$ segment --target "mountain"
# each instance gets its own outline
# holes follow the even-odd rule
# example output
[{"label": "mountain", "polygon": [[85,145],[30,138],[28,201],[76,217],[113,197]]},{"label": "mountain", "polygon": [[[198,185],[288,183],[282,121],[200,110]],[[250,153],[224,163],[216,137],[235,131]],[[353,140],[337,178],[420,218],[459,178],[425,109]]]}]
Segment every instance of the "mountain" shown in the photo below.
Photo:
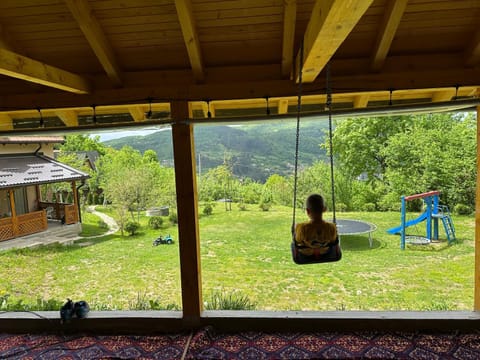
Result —
[{"label": "mountain", "polygon": [[[197,162],[197,171],[204,173],[210,169],[225,163],[233,168],[233,173],[239,177],[247,177],[263,182],[272,174],[289,175],[293,174],[296,136],[296,123],[291,122],[278,124],[255,124],[230,126],[222,125],[196,125],[194,131]],[[127,145],[142,152],[149,149],[155,150],[162,165],[173,166],[173,155],[171,131],[165,130],[142,136],[129,136],[103,142],[107,145],[117,149]],[[325,136],[328,130],[328,123],[319,121],[304,121],[301,125],[299,144],[299,166],[307,166],[318,160],[326,160],[326,151],[318,145],[325,143]]]}]

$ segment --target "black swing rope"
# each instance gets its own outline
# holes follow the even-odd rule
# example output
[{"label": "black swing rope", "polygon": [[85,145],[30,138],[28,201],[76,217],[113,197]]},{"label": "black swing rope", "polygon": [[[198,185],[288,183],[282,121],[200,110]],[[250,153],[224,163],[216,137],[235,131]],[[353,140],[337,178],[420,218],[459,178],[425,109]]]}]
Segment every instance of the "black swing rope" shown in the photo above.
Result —
[{"label": "black swing rope", "polygon": [[[294,262],[298,264],[303,264],[327,262],[337,261],[341,259],[342,255],[338,239],[338,235],[334,245],[329,246],[329,251],[323,255],[305,256],[300,254],[295,239],[295,228],[297,195],[298,173],[298,162],[299,148],[300,126],[301,112],[302,90],[303,56],[303,42],[300,49],[300,60],[298,82],[297,119],[296,124],[295,154],[294,169],[294,181],[292,227],[292,244],[291,249]],[[330,62],[326,67],[326,106],[328,109],[329,133],[330,176],[331,180],[333,223],[336,224],[335,195],[334,170],[333,147],[332,105],[332,91],[330,77]]]}]

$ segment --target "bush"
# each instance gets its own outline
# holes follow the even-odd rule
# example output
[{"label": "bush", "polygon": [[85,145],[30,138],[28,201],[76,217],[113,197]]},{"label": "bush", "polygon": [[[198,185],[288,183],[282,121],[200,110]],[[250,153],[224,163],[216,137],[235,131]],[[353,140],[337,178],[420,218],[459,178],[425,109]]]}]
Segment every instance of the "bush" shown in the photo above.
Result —
[{"label": "bush", "polygon": [[472,210],[470,206],[464,204],[458,203],[460,204],[455,205],[454,209],[454,213],[457,215],[468,215],[472,214]]},{"label": "bush", "polygon": [[343,203],[340,203],[336,204],[336,210],[340,212],[346,212],[348,209],[347,205]]},{"label": "bush", "polygon": [[237,292],[233,292],[227,293],[223,291],[214,291],[204,304],[206,310],[254,310],[256,307],[256,303],[252,302],[247,296]]},{"label": "bush", "polygon": [[178,222],[178,218],[177,214],[172,212],[173,213],[170,213],[169,217],[169,221],[173,224],[177,224]]},{"label": "bush", "polygon": [[211,215],[213,212],[213,206],[210,204],[206,204],[203,209],[203,214],[209,216],[207,215]]},{"label": "bush", "polygon": [[151,229],[160,229],[163,223],[163,218],[159,216],[153,216],[149,218],[148,224]]},{"label": "bush", "polygon": [[140,227],[140,225],[138,222],[132,221],[127,221],[124,227],[124,228],[131,236],[135,235],[135,234]]},{"label": "bush", "polygon": [[367,212],[374,212],[376,209],[376,207],[374,203],[367,203],[363,205],[363,210]]},{"label": "bush", "polygon": [[263,211],[269,211],[269,210],[271,207],[271,203],[269,202],[261,202],[259,205],[260,209]]}]

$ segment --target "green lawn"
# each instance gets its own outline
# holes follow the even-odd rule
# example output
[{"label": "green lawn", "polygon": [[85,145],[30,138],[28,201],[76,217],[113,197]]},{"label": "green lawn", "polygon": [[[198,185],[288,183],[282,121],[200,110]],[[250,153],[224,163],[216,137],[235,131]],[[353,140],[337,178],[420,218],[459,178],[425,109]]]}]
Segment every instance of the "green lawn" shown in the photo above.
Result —
[{"label": "green lawn", "polygon": [[[245,295],[256,304],[257,309],[276,310],[471,310],[473,305],[474,243],[474,217],[453,217],[459,241],[451,247],[444,242],[430,246],[408,246],[405,251],[400,250],[398,236],[388,235],[385,230],[400,223],[400,213],[339,213],[338,218],[358,219],[375,223],[379,228],[374,234],[374,247],[369,248],[367,235],[342,237],[343,259],[337,263],[296,266],[291,260],[290,243],[291,209],[275,206],[269,212],[263,212],[255,205],[248,206],[247,211],[239,211],[235,204],[229,213],[219,203],[211,216],[202,216],[200,221],[203,291],[206,302],[215,291]],[[151,300],[165,308],[181,307],[177,228],[172,226],[159,230],[147,230],[145,217],[140,235],[133,237],[113,235],[95,239],[86,239],[68,247],[50,247],[0,252],[0,296],[10,295],[9,302],[21,300],[28,304],[36,303],[38,298],[62,301],[68,297],[87,300],[94,309],[115,309],[142,308],[142,304]],[[152,246],[152,242],[159,233],[166,234],[171,233],[175,240],[175,245]],[[306,218],[301,212],[297,217],[298,222]]]}]

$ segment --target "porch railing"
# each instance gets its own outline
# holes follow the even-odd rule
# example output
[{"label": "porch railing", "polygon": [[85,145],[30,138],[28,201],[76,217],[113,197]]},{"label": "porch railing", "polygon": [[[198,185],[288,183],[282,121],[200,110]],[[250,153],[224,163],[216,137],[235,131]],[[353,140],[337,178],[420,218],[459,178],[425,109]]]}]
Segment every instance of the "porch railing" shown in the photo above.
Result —
[{"label": "porch railing", "polygon": [[13,238],[27,235],[47,230],[48,227],[46,213],[43,209],[39,211],[33,212],[17,216],[16,218],[8,218],[0,219],[0,241],[8,240]]},{"label": "porch railing", "polygon": [[47,215],[49,219],[59,220],[63,220],[65,224],[73,224],[78,222],[78,213],[75,204],[60,203],[48,202],[40,202],[39,207],[47,211]]}]

